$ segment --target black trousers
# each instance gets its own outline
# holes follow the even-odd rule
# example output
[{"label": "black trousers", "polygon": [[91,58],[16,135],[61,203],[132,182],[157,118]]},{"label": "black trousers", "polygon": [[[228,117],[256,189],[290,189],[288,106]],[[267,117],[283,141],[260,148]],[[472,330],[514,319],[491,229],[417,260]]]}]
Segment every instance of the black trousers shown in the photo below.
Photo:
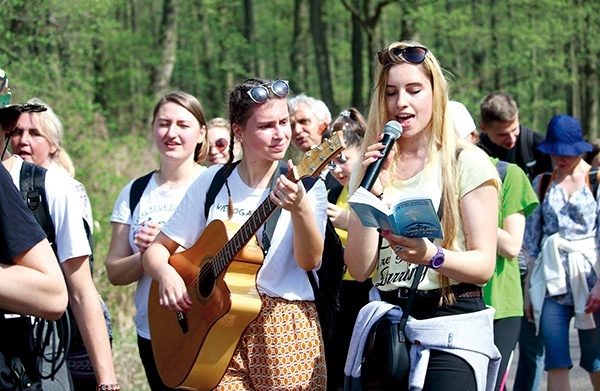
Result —
[{"label": "black trousers", "polygon": [[150,340],[143,338],[138,335],[138,347],[141,360],[145,370],[146,376],[148,380],[149,385],[152,391],[162,391],[177,390],[172,388],[167,387],[162,381],[159,374],[154,357],[151,342]]}]

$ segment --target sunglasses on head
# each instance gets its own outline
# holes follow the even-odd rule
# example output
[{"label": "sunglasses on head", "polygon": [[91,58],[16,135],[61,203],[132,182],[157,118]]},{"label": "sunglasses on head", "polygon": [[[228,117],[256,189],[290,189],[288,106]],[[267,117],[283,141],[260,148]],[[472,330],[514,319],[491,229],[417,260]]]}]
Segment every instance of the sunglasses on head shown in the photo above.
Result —
[{"label": "sunglasses on head", "polygon": [[[336,170],[338,164],[341,165],[347,162],[348,160],[342,151],[339,156],[339,157],[332,159],[328,164],[328,168],[331,172],[332,171]],[[339,162],[337,163],[336,164],[336,159]]]},{"label": "sunglasses on head", "polygon": [[227,139],[223,138],[220,138],[215,141],[214,146],[212,143],[210,146],[211,148],[214,147],[220,152],[222,152],[228,147],[229,143]]},{"label": "sunglasses on head", "polygon": [[397,47],[390,49],[386,49],[378,52],[378,60],[381,65],[386,65],[390,63],[397,63],[400,58],[408,62],[415,64],[420,64],[424,61],[429,50],[428,48],[420,46],[412,46],[401,48]]},{"label": "sunglasses on head", "polygon": [[285,98],[289,93],[289,86],[288,81],[284,80],[276,80],[271,83],[269,83],[253,87],[246,92],[253,101],[258,104],[262,104],[269,99],[269,91],[268,87],[272,91],[274,95],[280,98]]}]

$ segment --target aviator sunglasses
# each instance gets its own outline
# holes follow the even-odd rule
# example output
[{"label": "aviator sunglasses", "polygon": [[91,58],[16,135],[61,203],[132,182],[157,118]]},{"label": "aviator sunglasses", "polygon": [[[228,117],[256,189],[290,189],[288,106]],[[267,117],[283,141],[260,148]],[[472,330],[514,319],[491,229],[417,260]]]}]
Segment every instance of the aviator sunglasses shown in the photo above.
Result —
[{"label": "aviator sunglasses", "polygon": [[421,64],[425,60],[426,56],[429,51],[428,48],[420,46],[413,46],[401,48],[397,47],[390,49],[386,49],[378,52],[378,60],[381,65],[386,65],[393,62],[397,62],[398,57],[402,58],[408,62],[415,64]]},{"label": "aviator sunglasses", "polygon": [[224,138],[220,138],[216,140],[215,143],[210,145],[211,148],[214,147],[220,152],[222,152],[227,148],[229,144],[227,140]]},{"label": "aviator sunglasses", "polygon": [[289,86],[288,81],[284,80],[276,80],[271,83],[261,85],[252,87],[247,93],[254,102],[258,104],[262,104],[269,99],[269,91],[267,87],[272,91],[274,95],[280,98],[284,98],[288,95],[289,91]]}]

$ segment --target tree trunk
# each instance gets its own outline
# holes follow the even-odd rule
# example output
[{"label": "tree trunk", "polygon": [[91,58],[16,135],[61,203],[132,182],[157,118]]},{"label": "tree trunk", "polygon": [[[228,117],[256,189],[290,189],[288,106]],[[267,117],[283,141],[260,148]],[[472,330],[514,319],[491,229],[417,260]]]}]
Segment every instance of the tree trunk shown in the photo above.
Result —
[{"label": "tree trunk", "polygon": [[[364,78],[363,73],[363,54],[362,56],[363,47],[362,30],[360,22],[356,17],[352,16],[352,46],[351,50],[352,72],[352,80],[353,82],[351,104],[360,111],[364,113],[366,107],[364,106],[363,91]],[[354,3],[357,8],[360,4],[360,0],[355,0]]]},{"label": "tree trunk", "polygon": [[[490,15],[491,17],[490,22],[491,42],[492,40],[491,49],[490,62],[493,64],[499,64],[499,58],[500,44],[498,34],[496,19],[497,6],[496,0],[492,0],[490,3]],[[497,91],[502,89],[501,81],[500,70],[494,67],[493,74],[493,90]]]},{"label": "tree trunk", "polygon": [[375,65],[375,56],[378,50],[378,46],[376,40],[375,29],[380,19],[383,8],[392,2],[392,0],[384,0],[378,1],[372,8],[369,0],[364,0],[362,7],[349,3],[349,0],[342,0],[342,4],[348,9],[356,22],[364,29],[367,36],[367,54],[369,70],[369,75],[374,75]]},{"label": "tree trunk", "polygon": [[[243,32],[246,39],[251,50],[248,51],[251,53],[255,53],[254,46],[255,46],[254,33],[254,15],[253,0],[244,0],[244,6],[245,16]],[[251,57],[241,61],[247,61],[246,67],[251,75],[256,75],[258,67],[257,60],[256,56],[252,55]]]},{"label": "tree trunk", "polygon": [[580,74],[576,48],[578,45],[575,37],[571,37],[569,44],[569,58],[571,73],[571,83],[572,99],[570,111],[571,111],[571,115],[577,118],[581,118],[582,111],[581,110],[581,87],[579,79],[579,74]]},{"label": "tree trunk", "polygon": [[304,66],[301,60],[304,56],[305,51],[303,44],[304,40],[302,39],[303,31],[302,27],[303,1],[301,0],[294,0],[293,23],[293,34],[291,42],[290,60],[291,68],[291,75],[290,86],[293,91],[302,91],[306,89],[306,85],[304,77]]},{"label": "tree trunk", "polygon": [[315,50],[315,54],[316,62],[319,78],[321,94],[321,98],[330,109],[331,110],[336,107],[333,96],[333,92],[331,82],[331,74],[329,66],[329,54],[326,39],[325,26],[321,19],[322,11],[322,0],[310,0],[310,24]]},{"label": "tree trunk", "polygon": [[171,76],[176,59],[177,39],[177,28],[178,0],[164,0],[162,21],[161,22],[158,49],[161,54],[160,62],[152,70],[151,83],[152,94],[158,99],[167,93],[169,89]]}]

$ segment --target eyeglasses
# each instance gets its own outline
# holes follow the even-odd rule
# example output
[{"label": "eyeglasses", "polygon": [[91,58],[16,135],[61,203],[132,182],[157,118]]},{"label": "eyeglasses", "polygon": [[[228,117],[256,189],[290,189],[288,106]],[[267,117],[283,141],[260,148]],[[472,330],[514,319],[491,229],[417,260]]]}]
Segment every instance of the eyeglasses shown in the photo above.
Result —
[{"label": "eyeglasses", "polygon": [[419,46],[413,46],[409,47],[400,48],[396,47],[391,49],[386,49],[378,52],[378,60],[381,65],[387,65],[391,63],[397,63],[399,58],[401,58],[408,62],[415,64],[420,64],[424,61],[429,50],[428,48]]},{"label": "eyeglasses", "polygon": [[223,138],[220,138],[215,141],[214,145],[212,144],[211,143],[210,148],[214,147],[220,152],[222,152],[228,147],[229,143],[227,139]]},{"label": "eyeglasses", "polygon": [[252,88],[246,92],[253,101],[258,104],[262,104],[266,102],[269,98],[269,91],[268,86],[274,95],[280,98],[285,98],[289,93],[289,86],[288,81],[284,80],[276,80],[271,83],[261,85],[252,87]]},{"label": "eyeglasses", "polygon": [[[337,166],[337,165],[341,165],[347,162],[348,160],[345,156],[343,152],[341,152],[338,158],[333,159],[329,162],[328,167],[329,170],[332,171],[336,170]],[[336,159],[338,162],[340,163],[336,163]]]}]

